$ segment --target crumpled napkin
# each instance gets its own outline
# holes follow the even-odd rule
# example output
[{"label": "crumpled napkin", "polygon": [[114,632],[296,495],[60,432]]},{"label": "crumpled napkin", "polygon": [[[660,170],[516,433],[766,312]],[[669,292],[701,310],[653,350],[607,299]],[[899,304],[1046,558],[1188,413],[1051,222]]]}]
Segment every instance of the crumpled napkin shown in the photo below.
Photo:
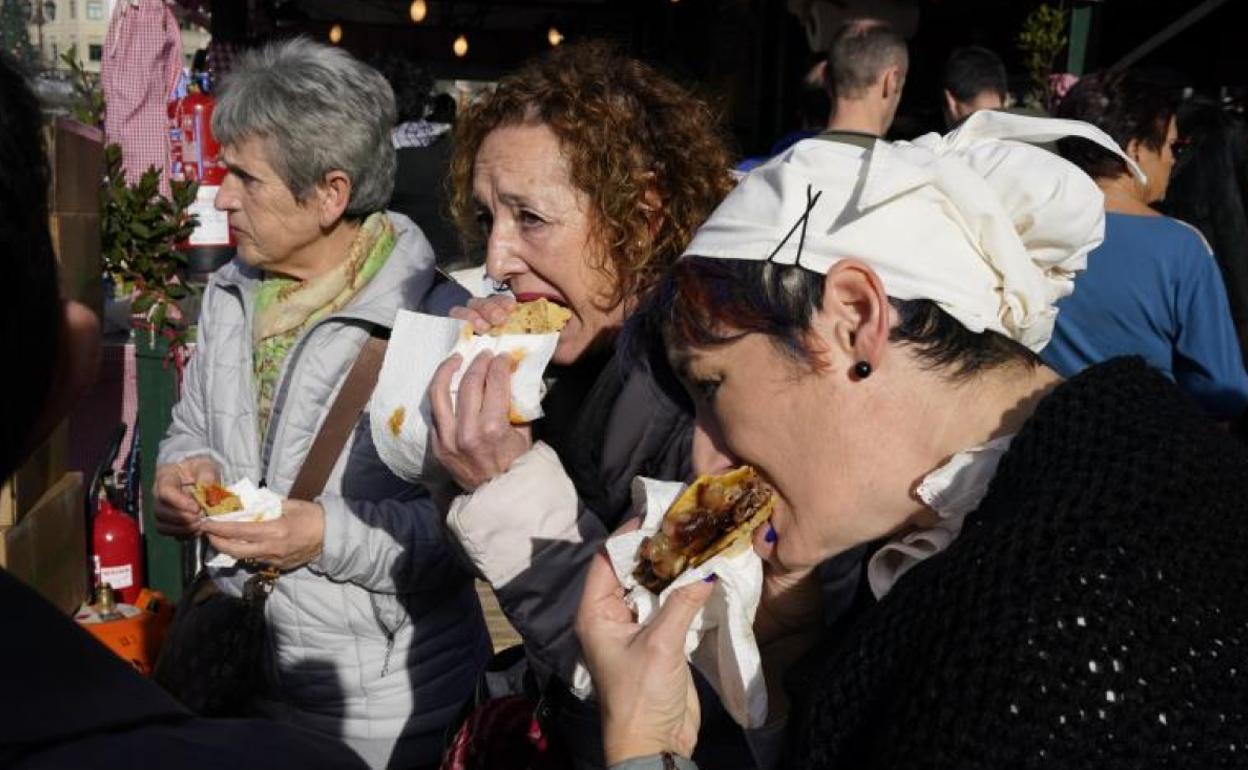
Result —
[{"label": "crumpled napkin", "polygon": [[[232,513],[212,516],[211,520],[229,522],[258,522],[279,518],[282,514],[283,498],[269,489],[257,487],[250,479],[245,478],[226,488],[237,495],[244,506],[243,510]],[[235,566],[237,560],[230,555],[218,552],[206,562],[206,566],[220,568],[229,568]]]},{"label": "crumpled napkin", "polygon": [[[645,625],[673,591],[713,574],[717,576],[710,599],[693,621],[685,640],[685,656],[711,683],[730,715],[745,728],[761,727],[765,722],[768,710],[767,695],[760,655],[753,631],[753,622],[761,596],[763,575],[761,560],[751,547],[720,553],[700,566],[686,571],[658,596],[637,583],[632,574],[638,563],[637,555],[642,539],[658,531],[664,513],[685,488],[685,484],[636,477],[632,486],[633,511],[644,518],[640,529],[613,536],[606,541],[605,549],[621,585],[628,591],[626,600],[634,607],[640,624]],[[573,692],[582,699],[588,698],[594,690],[583,661],[578,663],[573,676]]]},{"label": "crumpled napkin", "polygon": [[451,380],[451,401],[456,402],[460,381],[466,368],[479,352],[508,353],[513,357],[511,418],[513,422],[529,422],[543,416],[541,401],[545,394],[543,375],[558,343],[559,333],[488,336],[472,334],[471,325],[465,321],[407,311],[398,311],[385,358],[369,407],[371,435],[379,456],[392,472],[408,481],[418,481],[426,476],[426,459],[432,422],[431,407],[427,392],[435,371],[444,360],[458,352],[464,362]]}]

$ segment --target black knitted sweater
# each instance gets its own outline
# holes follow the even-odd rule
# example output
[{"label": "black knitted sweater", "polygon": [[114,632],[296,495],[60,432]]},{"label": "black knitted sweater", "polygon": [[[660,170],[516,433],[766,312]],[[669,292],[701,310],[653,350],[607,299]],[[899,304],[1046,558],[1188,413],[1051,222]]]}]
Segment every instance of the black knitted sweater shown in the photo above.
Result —
[{"label": "black knitted sweater", "polygon": [[1135,359],[1117,359],[1085,370],[1044,399],[1011,444],[985,497],[950,548],[909,571],[880,603],[866,608],[825,644],[789,684],[796,698],[787,765],[804,768],[1248,768],[1248,452],[1209,422],[1173,385]]}]

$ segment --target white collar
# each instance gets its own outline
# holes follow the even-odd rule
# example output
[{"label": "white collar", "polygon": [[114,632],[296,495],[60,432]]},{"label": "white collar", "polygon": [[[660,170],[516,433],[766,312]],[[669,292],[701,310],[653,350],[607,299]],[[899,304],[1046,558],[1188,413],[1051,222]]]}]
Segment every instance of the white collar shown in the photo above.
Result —
[{"label": "white collar", "polygon": [[940,518],[932,528],[911,531],[888,542],[871,557],[867,569],[868,582],[875,597],[880,600],[904,574],[920,562],[946,549],[959,534],[965,516],[979,506],[996,471],[1000,459],[1008,449],[1013,438],[1013,434],[997,438],[955,454],[949,461],[926,475],[917,489],[918,495]]}]

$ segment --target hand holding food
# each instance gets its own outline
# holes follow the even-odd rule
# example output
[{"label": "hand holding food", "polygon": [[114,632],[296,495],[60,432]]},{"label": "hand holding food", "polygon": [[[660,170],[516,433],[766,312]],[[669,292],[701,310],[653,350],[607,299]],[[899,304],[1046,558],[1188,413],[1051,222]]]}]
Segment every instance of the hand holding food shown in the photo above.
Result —
[{"label": "hand holding food", "polygon": [[199,526],[203,517],[199,502],[188,491],[195,484],[211,484],[218,481],[218,473],[215,463],[206,456],[189,458],[157,468],[154,490],[156,499],[155,518],[157,531],[165,535],[183,538],[188,538],[199,534]]}]

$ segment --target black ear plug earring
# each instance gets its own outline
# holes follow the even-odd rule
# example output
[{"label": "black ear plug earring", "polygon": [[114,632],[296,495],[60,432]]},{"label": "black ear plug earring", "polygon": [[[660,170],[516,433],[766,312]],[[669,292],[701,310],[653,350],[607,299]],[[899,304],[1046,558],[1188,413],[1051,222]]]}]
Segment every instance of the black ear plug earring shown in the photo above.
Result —
[{"label": "black ear plug earring", "polygon": [[854,366],[854,374],[860,379],[864,379],[870,376],[872,372],[872,368],[869,362],[863,360],[857,362]]}]

